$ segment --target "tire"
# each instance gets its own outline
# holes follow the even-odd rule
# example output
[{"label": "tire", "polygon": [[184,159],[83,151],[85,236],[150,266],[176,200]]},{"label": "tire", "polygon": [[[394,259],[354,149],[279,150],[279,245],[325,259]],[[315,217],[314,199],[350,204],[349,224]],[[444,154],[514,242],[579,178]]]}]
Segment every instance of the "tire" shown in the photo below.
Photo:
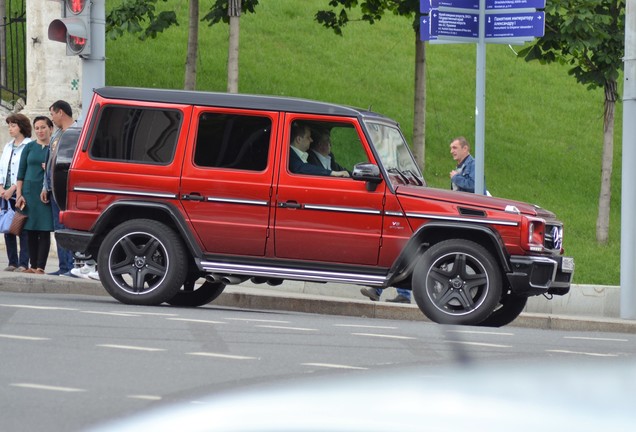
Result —
[{"label": "tire", "polygon": [[157,221],[146,219],[135,219],[119,225],[106,235],[98,254],[98,267],[100,271],[100,280],[111,296],[125,304],[144,305],[158,305],[174,297],[184,283],[187,273],[188,265],[186,251],[180,238],[172,229]]},{"label": "tire", "polygon": [[502,327],[514,321],[524,309],[528,301],[528,297],[522,297],[510,292],[504,294],[500,300],[499,305],[490,316],[477,325],[487,327]]},{"label": "tire", "polygon": [[435,244],[422,255],[413,272],[413,293],[419,308],[432,321],[443,324],[464,325],[476,325],[486,320],[494,310],[500,300],[502,291],[501,274],[496,261],[486,249],[472,241],[453,239]]},{"label": "tire", "polygon": [[226,285],[222,283],[213,283],[206,280],[200,287],[196,289],[188,287],[189,284],[185,284],[183,288],[171,299],[167,301],[167,303],[174,306],[189,307],[198,307],[209,303],[216,299],[223,291]]}]

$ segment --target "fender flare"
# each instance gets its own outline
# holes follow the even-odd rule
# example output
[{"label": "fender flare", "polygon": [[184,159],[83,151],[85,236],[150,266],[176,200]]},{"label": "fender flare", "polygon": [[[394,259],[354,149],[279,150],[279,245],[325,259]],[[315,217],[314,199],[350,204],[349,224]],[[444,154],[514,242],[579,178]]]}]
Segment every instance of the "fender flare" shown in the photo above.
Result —
[{"label": "fender flare", "polygon": [[[441,241],[452,238],[463,238],[468,237],[460,233],[474,233],[480,236],[485,236],[491,243],[487,249],[496,251],[495,256],[498,260],[505,274],[512,271],[509,260],[509,255],[506,250],[503,240],[497,231],[487,226],[460,222],[450,222],[436,221],[424,224],[415,231],[402,251],[389,270],[388,279],[388,286],[391,286],[410,277],[414,266],[420,256],[432,245]],[[441,231],[451,231],[457,235],[449,236],[435,236]]]},{"label": "fender flare", "polygon": [[150,210],[155,216],[158,212],[168,217],[180,235],[189,251],[193,257],[201,257],[203,253],[200,246],[191,232],[188,224],[182,214],[174,204],[170,203],[149,201],[131,200],[119,200],[110,204],[99,216],[91,228],[93,235],[93,241],[108,232],[114,220],[116,224],[130,219],[121,217],[122,211],[126,208],[134,208],[137,210]]}]

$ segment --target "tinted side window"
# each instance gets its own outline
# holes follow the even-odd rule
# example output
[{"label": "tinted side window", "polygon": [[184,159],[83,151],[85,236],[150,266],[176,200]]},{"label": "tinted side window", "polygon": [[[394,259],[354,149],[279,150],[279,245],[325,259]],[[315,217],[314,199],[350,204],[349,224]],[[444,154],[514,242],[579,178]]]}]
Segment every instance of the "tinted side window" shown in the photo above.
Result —
[{"label": "tinted side window", "polygon": [[130,162],[139,162],[155,164],[169,164],[173,159],[179,133],[182,116],[180,111],[143,108],[107,106],[102,111],[93,143],[90,148],[90,156],[97,159],[107,159]]},{"label": "tinted side window", "polygon": [[194,162],[197,166],[257,171],[262,171],[267,167],[271,128],[271,120],[266,117],[250,116],[233,114],[213,113],[204,113],[199,117],[199,122]]}]

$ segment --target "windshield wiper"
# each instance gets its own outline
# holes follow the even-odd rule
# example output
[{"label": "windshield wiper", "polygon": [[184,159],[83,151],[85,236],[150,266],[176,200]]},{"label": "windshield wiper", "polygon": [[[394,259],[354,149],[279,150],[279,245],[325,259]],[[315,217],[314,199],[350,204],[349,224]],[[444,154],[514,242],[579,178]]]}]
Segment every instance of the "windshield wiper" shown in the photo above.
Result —
[{"label": "windshield wiper", "polygon": [[392,174],[398,174],[404,182],[406,184],[410,184],[410,182],[409,180],[404,173],[397,168],[389,168],[387,171]]},{"label": "windshield wiper", "polygon": [[424,183],[421,178],[416,175],[411,169],[407,169],[403,172],[405,172],[411,176],[412,176],[415,181],[416,181],[417,185],[422,186],[424,185]]}]

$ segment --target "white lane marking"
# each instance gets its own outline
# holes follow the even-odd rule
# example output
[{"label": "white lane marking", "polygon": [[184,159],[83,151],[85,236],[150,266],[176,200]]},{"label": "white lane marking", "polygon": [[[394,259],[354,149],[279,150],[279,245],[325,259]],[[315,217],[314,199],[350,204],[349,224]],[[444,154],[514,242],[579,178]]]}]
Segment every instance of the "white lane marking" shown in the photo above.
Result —
[{"label": "white lane marking", "polygon": [[59,307],[37,306],[30,305],[10,304],[0,304],[0,306],[8,307],[23,308],[27,309],[48,310],[57,310],[72,311],[76,311],[79,309],[73,308]]},{"label": "white lane marking", "polygon": [[497,348],[512,348],[512,346],[510,345],[506,345],[487,343],[478,342],[458,341],[448,341],[448,343],[452,343],[465,345],[476,346],[484,347]]},{"label": "white lane marking", "polygon": [[82,313],[91,314],[106,315],[113,316],[134,317],[138,317],[138,315],[127,313],[112,312],[96,311],[79,311]]},{"label": "white lane marking", "polygon": [[146,347],[136,346],[121,345],[111,344],[99,344],[96,346],[100,347],[118,349],[130,350],[145,351],[151,352],[166,351],[165,349],[157,348]]},{"label": "white lane marking", "polygon": [[394,335],[379,334],[367,333],[352,333],[352,335],[359,336],[373,337],[382,338],[396,339],[407,340],[414,340],[417,338],[404,336]]},{"label": "white lane marking", "polygon": [[563,338],[566,339],[570,339],[587,340],[602,341],[623,342],[629,342],[629,340],[627,339],[611,338],[589,337],[581,337],[567,336]]},{"label": "white lane marking", "polygon": [[54,386],[44,385],[32,383],[12,383],[11,386],[23,388],[27,388],[31,389],[52,391],[65,392],[86,392],[86,390],[82,389],[67,387]]},{"label": "white lane marking", "polygon": [[329,368],[343,369],[358,370],[368,370],[368,368],[364,367],[360,367],[345,365],[338,364],[320,363],[301,363],[301,365],[306,366],[320,367]]},{"label": "white lane marking", "polygon": [[265,328],[276,329],[287,330],[308,331],[318,331],[318,329],[308,328],[294,327],[284,326],[264,325],[258,325],[254,327]]},{"label": "white lane marking", "polygon": [[149,395],[128,395],[127,398],[132,399],[146,400],[153,401],[158,401],[162,399],[162,397],[161,396]]},{"label": "white lane marking", "polygon": [[217,353],[207,352],[191,352],[186,354],[190,355],[210,357],[229,359],[238,360],[257,360],[261,358],[255,357],[243,356]]},{"label": "white lane marking", "polygon": [[135,312],[127,311],[112,311],[115,313],[121,313],[138,315],[153,316],[159,316],[174,317],[179,315],[177,314],[169,313],[165,313],[145,312],[141,312],[133,311]]},{"label": "white lane marking", "polygon": [[14,339],[21,340],[41,341],[46,340],[50,340],[50,338],[40,337],[24,336],[20,335],[0,334],[0,338]]},{"label": "white lane marking", "polygon": [[185,322],[197,323],[212,324],[227,324],[224,322],[208,320],[193,319],[179,318],[167,318],[167,320]]},{"label": "white lane marking", "polygon": [[258,319],[244,318],[227,318],[225,319],[234,321],[255,322],[269,323],[284,324],[289,324],[290,322],[291,321],[275,320]]},{"label": "white lane marking", "polygon": [[396,329],[399,327],[387,326],[376,326],[364,325],[344,324],[334,324],[335,327],[339,327],[358,328],[381,329]]},{"label": "white lane marking", "polygon": [[501,332],[487,331],[462,330],[461,330],[446,330],[447,333],[457,333],[468,334],[487,335],[508,336],[514,336],[514,333]]},{"label": "white lane marking", "polygon": [[546,350],[546,352],[557,353],[568,354],[581,355],[597,357],[616,357],[620,356],[618,354],[604,353],[581,352],[580,352],[565,350]]}]

